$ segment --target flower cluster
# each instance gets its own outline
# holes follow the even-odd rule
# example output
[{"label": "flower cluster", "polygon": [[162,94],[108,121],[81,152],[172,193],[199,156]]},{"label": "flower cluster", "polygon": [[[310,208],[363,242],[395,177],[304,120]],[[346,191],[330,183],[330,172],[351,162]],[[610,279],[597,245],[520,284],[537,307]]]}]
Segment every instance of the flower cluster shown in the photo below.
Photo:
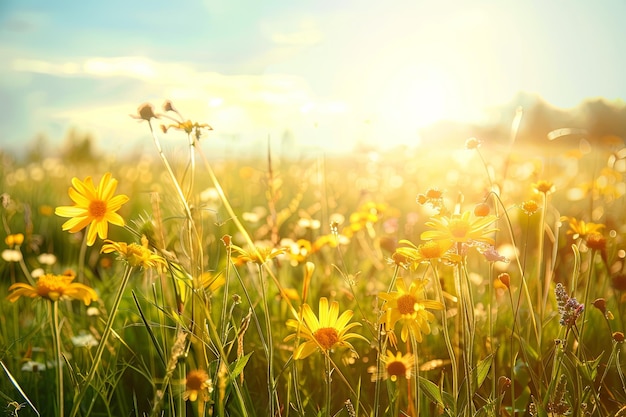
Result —
[{"label": "flower cluster", "polygon": [[559,323],[563,326],[570,328],[575,325],[577,320],[584,310],[584,305],[578,302],[575,297],[570,297],[564,287],[561,283],[557,283],[555,290],[555,294],[558,306],[558,310],[561,316]]}]

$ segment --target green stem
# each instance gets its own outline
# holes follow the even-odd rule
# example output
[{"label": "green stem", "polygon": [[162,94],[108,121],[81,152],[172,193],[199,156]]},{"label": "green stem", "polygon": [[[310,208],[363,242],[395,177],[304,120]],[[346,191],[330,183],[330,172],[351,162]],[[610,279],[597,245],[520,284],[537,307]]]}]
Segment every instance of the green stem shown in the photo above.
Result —
[{"label": "green stem", "polygon": [[414,386],[413,388],[415,412],[419,417],[420,411],[420,396],[419,375],[420,377],[419,368],[418,350],[417,347],[418,345],[415,336],[414,332],[409,332],[410,334],[411,344],[413,352],[414,358]]},{"label": "green stem", "polygon": [[94,360],[90,369],[90,370],[82,384],[82,388],[78,392],[74,399],[74,403],[69,417],[75,417],[79,410],[81,402],[90,386],[99,367],[103,353],[106,347],[108,337],[112,331],[113,323],[126,288],[133,271],[133,267],[127,265],[121,283],[115,296],[113,304],[111,307],[108,319],[105,326],[99,345],[94,356]]},{"label": "green stem", "polygon": [[260,265],[258,265],[258,269],[261,286],[261,293],[266,325],[266,343],[264,347],[268,363],[268,371],[267,375],[268,389],[268,396],[269,416],[274,416],[275,385],[273,370],[273,345],[272,334],[271,315],[269,311],[269,305],[267,299],[267,293],[263,271]]},{"label": "green stem", "polygon": [[59,416],[64,416],[64,395],[63,372],[62,364],[63,362],[59,321],[58,301],[52,301],[52,333],[55,352],[57,384],[57,398],[59,410]]},{"label": "green stem", "polygon": [[78,275],[79,282],[84,282],[85,259],[86,258],[87,240],[88,233],[86,232],[85,231],[84,236],[81,244],[80,251],[78,261],[79,262],[78,267],[77,275]]},{"label": "green stem", "polygon": [[[591,252],[589,267],[589,271],[585,287],[585,291],[583,301],[584,309],[583,307],[582,318],[579,336],[579,342],[582,346],[583,341],[584,331],[586,322],[587,312],[590,308],[590,304],[591,283],[593,275],[595,255],[596,255],[596,251],[594,248]],[[582,350],[580,345],[577,352],[580,360],[580,354]],[[570,292],[574,293],[575,289],[576,288],[572,288]]]},{"label": "green stem", "polygon": [[436,267],[431,261],[431,266],[434,273],[435,286],[438,298],[443,303],[442,315],[443,323],[442,330],[443,328],[444,339],[451,363],[452,373],[452,391],[456,405],[459,391],[458,386],[458,367],[456,355],[453,348],[449,332],[448,325],[447,309],[443,295],[443,291]]},{"label": "green stem", "polygon": [[[385,355],[386,351],[386,337],[383,341],[382,332],[383,334],[384,324],[379,324],[377,338],[378,342],[377,363],[377,375],[381,375],[383,366],[382,359]],[[374,410],[374,417],[378,417],[379,413],[381,382],[380,378],[376,378],[375,385]],[[387,293],[391,292],[393,289],[397,280],[400,266],[396,265],[394,271]],[[380,309],[381,312],[384,312],[384,302]]]},{"label": "green stem", "polygon": [[329,352],[324,352],[325,364],[326,390],[325,399],[326,405],[325,410],[325,414],[327,417],[331,417],[331,397],[332,393],[331,386],[331,375],[332,369],[329,354]]}]

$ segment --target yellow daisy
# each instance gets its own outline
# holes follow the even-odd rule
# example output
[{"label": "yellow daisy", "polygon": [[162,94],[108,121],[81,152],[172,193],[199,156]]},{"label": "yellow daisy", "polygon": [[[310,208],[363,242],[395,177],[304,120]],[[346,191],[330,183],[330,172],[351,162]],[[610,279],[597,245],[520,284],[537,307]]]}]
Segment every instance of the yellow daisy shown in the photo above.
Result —
[{"label": "yellow daisy", "polygon": [[453,245],[452,240],[433,240],[427,241],[417,246],[407,240],[401,240],[400,243],[407,245],[409,245],[396,249],[396,252],[400,258],[404,257],[415,269],[421,263],[433,260],[445,260],[453,263],[455,255],[450,253],[449,250]]},{"label": "yellow daisy", "polygon": [[240,254],[234,260],[235,264],[240,265],[249,262],[261,265],[268,261],[285,253],[287,249],[281,248],[276,248],[268,246],[257,246],[250,250],[246,250],[234,244],[229,244],[230,249]]},{"label": "yellow daisy", "polygon": [[403,377],[407,379],[411,378],[415,364],[415,356],[410,353],[404,355],[399,351],[395,355],[388,349],[386,355],[382,360],[384,366],[379,373],[375,365],[367,369],[372,375],[371,379],[373,382],[379,379],[389,379],[394,382]]},{"label": "yellow daisy", "polygon": [[34,298],[38,297],[54,301],[61,299],[73,299],[82,300],[86,306],[97,299],[97,294],[93,289],[83,284],[71,282],[75,279],[74,273],[69,271],[62,275],[45,274],[39,277],[34,287],[24,283],[17,283],[10,286],[8,291],[14,291],[7,297],[10,302],[14,302],[22,296]]},{"label": "yellow daisy", "polygon": [[422,292],[428,281],[424,279],[413,281],[407,290],[405,282],[400,279],[396,285],[397,291],[388,293],[380,293],[379,297],[386,301],[385,307],[385,314],[380,318],[380,322],[385,324],[385,329],[391,332],[398,321],[402,324],[401,335],[402,341],[407,341],[409,332],[413,334],[417,342],[423,341],[422,334],[430,334],[431,329],[429,323],[435,320],[434,315],[426,309],[440,310],[444,307],[442,303],[438,301],[424,299],[419,293]]},{"label": "yellow daisy", "polygon": [[495,240],[487,235],[499,230],[494,227],[489,226],[497,220],[496,215],[489,215],[482,217],[473,217],[469,210],[461,214],[454,214],[450,216],[433,217],[426,225],[433,229],[425,231],[421,235],[421,240],[449,240],[456,243],[483,242],[493,245]]},{"label": "yellow daisy", "polygon": [[339,317],[339,307],[336,301],[329,303],[327,298],[323,297],[319,299],[319,319],[313,312],[311,308],[308,304],[303,304],[300,316],[296,319],[289,319],[285,325],[296,330],[296,333],[290,335],[285,338],[285,342],[298,337],[307,340],[297,347],[293,355],[294,359],[303,359],[319,349],[327,353],[332,349],[336,347],[346,347],[354,351],[353,346],[346,340],[356,338],[367,341],[363,336],[353,333],[348,333],[349,330],[360,325],[360,323],[349,323],[354,313],[350,310],[346,310]]},{"label": "yellow daisy", "polygon": [[538,193],[549,194],[553,193],[555,191],[555,187],[553,183],[551,181],[545,180],[538,180],[537,182],[532,184],[532,188]]},{"label": "yellow daisy", "polygon": [[160,256],[153,253],[148,247],[148,239],[144,236],[141,237],[142,245],[135,243],[128,244],[124,242],[115,242],[107,239],[101,249],[101,253],[108,253],[117,252],[122,260],[126,261],[130,266],[135,267],[149,268],[154,267],[163,267],[166,265],[166,261]]},{"label": "yellow daisy", "polygon": [[129,200],[128,196],[122,194],[114,196],[118,181],[112,178],[110,173],[106,173],[102,178],[97,188],[94,185],[92,178],[88,177],[82,181],[75,177],[71,180],[73,187],[69,188],[68,194],[75,204],[71,206],[65,206],[57,207],[55,212],[58,216],[71,218],[62,225],[63,230],[75,233],[89,226],[87,234],[87,245],[92,246],[95,242],[97,234],[101,239],[106,239],[108,232],[108,223],[124,226],[124,219],[117,212],[123,204]]},{"label": "yellow daisy", "polygon": [[209,400],[209,393],[213,391],[212,382],[206,371],[202,370],[192,370],[187,374],[185,382],[186,384],[186,389],[183,394],[184,401],[188,400],[194,402],[200,397],[201,401],[206,402]]},{"label": "yellow daisy", "polygon": [[572,235],[573,239],[584,238],[588,235],[601,232],[601,230],[605,228],[605,225],[591,222],[586,222],[583,220],[578,221],[576,218],[564,216],[559,220],[564,221],[568,221],[569,225],[569,230],[565,233],[568,235]]}]

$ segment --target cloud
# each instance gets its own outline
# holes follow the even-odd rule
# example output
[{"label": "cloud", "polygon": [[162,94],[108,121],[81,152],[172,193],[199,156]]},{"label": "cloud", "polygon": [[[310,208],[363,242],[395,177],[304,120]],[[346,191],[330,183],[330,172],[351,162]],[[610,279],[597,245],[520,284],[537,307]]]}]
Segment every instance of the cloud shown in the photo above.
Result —
[{"label": "cloud", "polygon": [[[30,91],[38,91],[45,98],[39,107],[45,110],[46,121],[58,126],[74,127],[93,132],[102,142],[114,146],[127,142],[139,132],[144,133],[129,116],[141,102],[150,101],[157,106],[165,99],[171,99],[184,116],[196,121],[209,123],[216,129],[212,136],[236,137],[241,142],[272,136],[279,138],[287,130],[294,132],[298,138],[307,138],[305,133],[321,121],[331,121],[324,124],[338,123],[338,115],[347,113],[350,107],[342,101],[316,98],[305,79],[287,74],[232,75],[199,70],[196,65],[177,62],[161,62],[138,56],[123,57],[93,57],[71,60],[13,59],[10,66],[15,74],[31,74]],[[32,120],[32,114],[22,115],[31,119],[20,124],[42,128],[42,119]]]}]

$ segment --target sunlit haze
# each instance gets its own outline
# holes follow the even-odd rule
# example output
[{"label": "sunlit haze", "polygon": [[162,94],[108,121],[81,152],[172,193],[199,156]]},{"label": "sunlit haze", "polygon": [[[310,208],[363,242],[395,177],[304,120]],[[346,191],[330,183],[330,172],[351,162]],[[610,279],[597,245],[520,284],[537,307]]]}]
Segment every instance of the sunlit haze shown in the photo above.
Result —
[{"label": "sunlit haze", "polygon": [[69,127],[92,133],[99,141],[99,146],[135,146],[146,134],[130,116],[140,103],[149,101],[157,105],[170,98],[187,117],[211,124],[215,129],[209,140],[245,145],[290,136],[302,147],[350,149],[356,142],[384,146],[419,143],[418,129],[441,120],[480,122],[487,119],[491,108],[505,104],[521,91],[537,93],[554,106],[570,108],[587,98],[625,99],[626,91],[623,75],[626,62],[621,43],[626,37],[626,1],[606,0],[600,4],[586,1],[414,1],[330,1],[300,2],[271,0],[259,2],[217,0],[179,3],[168,1],[47,2],[7,0],[0,7],[0,95],[2,99],[0,146],[13,149],[41,134],[59,142]]}]

